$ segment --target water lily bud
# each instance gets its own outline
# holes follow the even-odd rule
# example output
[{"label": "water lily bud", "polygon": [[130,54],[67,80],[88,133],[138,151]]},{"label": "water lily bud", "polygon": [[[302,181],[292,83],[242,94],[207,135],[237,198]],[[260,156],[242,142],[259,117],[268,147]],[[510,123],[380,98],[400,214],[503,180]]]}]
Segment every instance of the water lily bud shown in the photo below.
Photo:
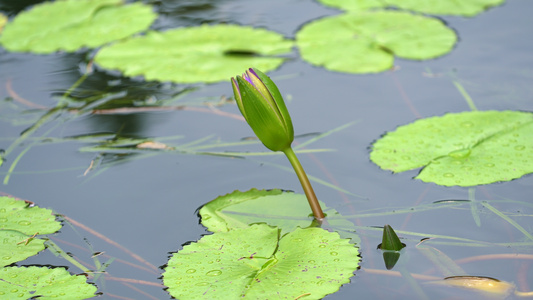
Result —
[{"label": "water lily bud", "polygon": [[241,76],[235,78],[231,78],[235,99],[240,110],[245,119],[256,135],[267,148],[273,151],[282,151],[289,148],[294,139],[294,132],[291,119],[282,97],[278,89],[272,80],[268,76],[256,69],[250,68]]}]

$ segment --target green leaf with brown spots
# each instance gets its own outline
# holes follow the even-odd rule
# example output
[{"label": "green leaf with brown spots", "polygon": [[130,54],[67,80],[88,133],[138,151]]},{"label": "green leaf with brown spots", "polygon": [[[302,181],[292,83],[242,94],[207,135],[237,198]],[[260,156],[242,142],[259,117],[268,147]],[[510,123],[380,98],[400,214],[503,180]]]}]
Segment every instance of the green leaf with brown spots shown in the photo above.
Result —
[{"label": "green leaf with brown spots", "polygon": [[388,133],[373,144],[370,159],[383,169],[400,172],[424,167],[416,178],[426,182],[433,182],[440,185],[449,186],[471,186],[511,180],[533,172],[533,114],[529,112],[511,111],[473,111],[475,112],[452,113],[439,117],[434,117],[418,120],[410,124],[398,127],[395,131]]}]

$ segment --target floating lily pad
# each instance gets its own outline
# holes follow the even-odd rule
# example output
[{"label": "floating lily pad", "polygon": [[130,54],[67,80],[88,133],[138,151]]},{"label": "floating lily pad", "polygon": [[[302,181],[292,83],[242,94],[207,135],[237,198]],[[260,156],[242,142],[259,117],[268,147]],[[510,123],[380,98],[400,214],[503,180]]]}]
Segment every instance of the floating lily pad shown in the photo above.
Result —
[{"label": "floating lily pad", "polygon": [[163,281],[172,296],[179,299],[274,299],[294,299],[305,294],[305,299],[320,299],[329,294],[336,292],[342,284],[348,283],[350,278],[358,267],[358,250],[345,239],[340,239],[338,234],[319,228],[298,229],[281,237],[279,229],[263,224],[258,224],[205,236],[197,242],[187,245],[180,251],[171,257],[163,275]]},{"label": "floating lily pad", "polygon": [[51,298],[56,299],[85,299],[93,297],[97,289],[94,285],[86,283],[86,277],[82,275],[71,275],[63,268],[50,268],[33,266],[31,267],[6,267],[0,269],[0,292],[1,298],[10,299],[47,299]]},{"label": "floating lily pad", "polygon": [[473,16],[478,14],[491,7],[502,4],[506,0],[463,0],[459,1],[455,0],[347,0],[319,0],[319,2],[325,5],[330,6],[349,11],[359,11],[374,8],[394,7],[423,13],[441,15],[450,15]]},{"label": "floating lily pad", "polygon": [[30,237],[17,231],[7,230],[2,229],[0,232],[0,240],[2,240],[2,247],[0,247],[0,267],[6,266],[18,261],[21,261],[36,254],[45,249],[44,240],[36,238],[29,239]]},{"label": "floating lily pad", "polygon": [[62,227],[61,223],[57,221],[51,210],[37,207],[38,206],[30,207],[26,202],[9,197],[0,197],[0,230],[13,230],[18,231],[27,235],[32,235],[38,232],[40,234],[50,234],[56,232]]},{"label": "floating lily pad", "polygon": [[61,223],[57,221],[50,210],[37,207],[29,207],[29,204],[24,201],[4,196],[0,198],[0,238],[3,242],[0,248],[0,267],[25,259],[36,254],[44,249],[44,240],[31,237],[36,234],[49,234],[58,231],[61,227]]},{"label": "floating lily pad", "polygon": [[224,81],[252,66],[267,72],[278,67],[284,62],[284,58],[275,56],[290,53],[294,43],[277,33],[263,29],[231,25],[219,25],[213,26],[205,25],[197,27],[182,28],[160,32],[150,31],[145,36],[129,39],[101,49],[95,58],[95,62],[104,68],[122,71],[127,77],[142,76],[147,80],[170,81],[182,83],[211,82]]},{"label": "floating lily pad", "polygon": [[533,114],[528,112],[508,111],[477,111],[475,112],[452,113],[439,117],[434,117],[418,120],[410,124],[398,127],[395,131],[389,133],[373,144],[370,159],[383,169],[399,172],[424,167],[416,178],[426,182],[433,182],[440,185],[449,186],[457,185],[462,186],[471,186],[515,179],[533,172]]},{"label": "floating lily pad", "polygon": [[[237,191],[217,198],[203,206],[199,211],[201,222],[209,231],[216,232],[221,232],[232,230],[236,228],[243,228],[255,223],[265,223],[280,228],[282,235],[292,231],[299,227],[307,227],[311,225],[313,221],[312,213],[305,195],[276,189],[270,190],[262,190],[252,189],[245,192]],[[353,233],[349,233],[349,229],[354,227],[353,223],[342,217],[338,212],[331,208],[327,208],[323,202],[319,201],[321,206],[326,214],[328,222],[328,226],[334,230],[340,228],[347,231],[341,234],[342,237],[352,239],[352,243],[360,243],[359,236]]]},{"label": "floating lily pad", "polygon": [[370,9],[381,8],[386,7],[387,5],[386,1],[382,0],[317,0],[322,4],[333,7],[348,11],[362,11]]},{"label": "floating lily pad", "polygon": [[398,7],[404,9],[430,14],[443,15],[458,15],[470,17],[474,16],[494,6],[500,5],[506,1],[504,0],[463,0],[459,1],[455,0],[426,0],[422,1],[418,0],[384,0],[388,5]]},{"label": "floating lily pad", "polygon": [[9,51],[31,52],[38,53],[49,53],[60,50],[67,51],[75,51],[83,47],[93,48],[131,35],[147,29],[157,16],[150,6],[139,3],[124,5],[121,0],[67,0],[63,1],[47,2],[34,6],[31,10],[18,14],[13,21],[7,24],[0,39],[0,43]]},{"label": "floating lily pad", "polygon": [[379,72],[389,69],[393,66],[394,56],[407,59],[422,60],[435,58],[450,52],[456,43],[457,38],[454,32],[438,19],[396,11],[374,11],[372,12],[354,12],[316,20],[304,26],[296,35],[296,41],[303,59],[314,65],[322,66],[330,70],[351,73],[372,73]]}]

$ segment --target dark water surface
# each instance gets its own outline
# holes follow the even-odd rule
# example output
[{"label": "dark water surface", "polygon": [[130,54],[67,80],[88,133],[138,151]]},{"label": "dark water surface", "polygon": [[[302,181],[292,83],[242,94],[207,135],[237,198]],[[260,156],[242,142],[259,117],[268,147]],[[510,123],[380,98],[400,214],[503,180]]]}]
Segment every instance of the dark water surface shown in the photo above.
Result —
[{"label": "dark water surface", "polygon": [[[312,144],[310,148],[334,148],[335,152],[299,156],[309,174],[361,196],[344,195],[329,187],[313,183],[319,198],[343,214],[391,211],[445,199],[469,199],[469,188],[439,186],[412,179],[418,171],[395,174],[382,170],[368,159],[369,145],[384,133],[416,119],[470,110],[467,103],[453,84],[456,79],[467,90],[479,110],[512,110],[533,111],[533,28],[530,18],[533,2],[526,0],[511,0],[473,18],[443,17],[449,26],[458,32],[460,41],[451,53],[439,59],[421,62],[396,60],[397,71],[365,76],[330,72],[303,62],[295,51],[294,58],[270,74],[286,97],[297,134],[323,132],[354,121],[354,125]],[[28,200],[76,220],[135,253],[154,266],[164,266],[170,253],[181,249],[181,244],[199,239],[206,232],[198,223],[196,208],[220,195],[250,188],[280,188],[302,192],[295,175],[270,165],[290,166],[283,156],[266,156],[241,159],[213,156],[160,154],[145,158],[108,155],[98,170],[83,174],[98,154],[80,152],[81,142],[49,143],[33,146],[20,160],[8,184],[0,186],[0,191]],[[382,234],[370,227],[391,224],[395,229],[420,235],[399,234],[407,245],[397,270],[443,277],[434,265],[414,247],[424,235],[444,235],[502,244],[483,247],[471,247],[437,238],[431,245],[453,260],[492,254],[532,254],[532,242],[515,228],[478,203],[475,210],[479,214],[480,226],[476,225],[469,205],[408,215],[402,214],[355,219],[362,235],[362,268],[348,285],[326,299],[419,299],[419,295],[406,279],[392,274],[375,274],[376,270],[385,270],[381,254],[376,248]],[[37,131],[34,136],[60,137],[106,132],[129,137],[163,137],[181,135],[187,143],[213,134],[213,140],[235,142],[253,134],[247,125],[235,119],[211,113],[184,110],[110,115],[64,115]],[[315,18],[338,13],[311,1],[176,1],[156,2],[162,16],[153,26],[158,29],[226,22],[267,28],[292,37],[303,24]],[[60,94],[79,79],[86,53],[42,55],[8,53],[0,47],[0,99],[13,96],[13,92],[39,106],[54,107]],[[514,181],[477,187],[474,194],[477,201],[487,200],[500,211],[515,214],[512,218],[531,233],[533,207],[516,202],[531,202],[533,177],[529,175]],[[533,288],[530,260],[493,258],[460,264],[469,275],[487,276],[515,283],[522,292]],[[120,249],[78,227],[65,226],[55,242],[82,261],[91,262],[89,249],[142,265]],[[179,92],[184,86],[137,82],[98,71],[81,86],[87,92],[103,91],[110,82],[140,99],[152,94],[162,99]],[[0,148],[4,149],[43,112],[13,110],[3,99],[0,108]],[[169,299],[169,295],[159,287],[132,282],[142,293],[119,281],[108,280],[98,286],[108,300],[114,295],[138,299]],[[160,283],[159,274],[132,267],[116,259],[107,270],[111,276]],[[231,95],[231,85],[226,82],[201,87],[183,98],[185,102],[212,100]],[[486,299],[478,294],[431,286],[419,280],[420,286],[429,299]],[[46,252],[22,264],[69,265]],[[11,163],[25,147],[14,149],[0,170],[2,180]],[[236,151],[264,151],[260,144],[219,150]],[[230,104],[217,108],[224,112],[238,114],[237,106]],[[512,242],[527,242],[528,246],[505,246]],[[0,9],[7,10],[8,6],[1,1]]]}]

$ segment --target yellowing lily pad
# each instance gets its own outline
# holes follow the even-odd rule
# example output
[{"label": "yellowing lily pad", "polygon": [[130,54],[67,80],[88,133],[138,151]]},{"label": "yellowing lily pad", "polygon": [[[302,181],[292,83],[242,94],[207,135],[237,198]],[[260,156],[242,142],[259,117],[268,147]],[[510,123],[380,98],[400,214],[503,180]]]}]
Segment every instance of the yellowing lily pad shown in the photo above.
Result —
[{"label": "yellowing lily pad", "polygon": [[101,49],[95,58],[95,62],[103,68],[122,71],[127,77],[142,76],[147,80],[170,81],[181,83],[210,82],[224,81],[252,66],[267,72],[280,66],[286,59],[276,56],[290,53],[293,46],[293,42],[276,33],[264,29],[231,25],[205,26],[182,28],[160,32],[150,31],[145,36],[129,39]]},{"label": "yellowing lily pad", "polygon": [[449,186],[471,186],[515,179],[533,172],[533,114],[528,112],[510,111],[476,111],[474,112],[452,113],[439,117],[434,117],[418,120],[410,124],[398,127],[395,131],[388,133],[373,144],[370,159],[383,169],[399,172],[424,167],[416,178],[426,182],[433,182],[440,185]]},{"label": "yellowing lily pad", "polygon": [[205,236],[197,242],[187,245],[180,251],[171,257],[163,275],[163,281],[172,296],[179,299],[295,299],[303,295],[308,299],[320,299],[329,294],[336,292],[342,284],[347,283],[359,264],[358,250],[345,239],[340,239],[338,234],[319,228],[299,228],[281,237],[279,229],[263,224],[257,224],[249,226]]},{"label": "yellowing lily pad", "polygon": [[445,15],[450,15],[473,16],[478,14],[491,7],[502,4],[505,0],[463,0],[459,1],[455,0],[319,0],[320,3],[330,6],[349,11],[359,11],[372,8],[395,7],[407,10],[430,14]]},{"label": "yellowing lily pad", "polygon": [[379,72],[389,69],[393,66],[394,56],[407,59],[422,60],[435,58],[443,55],[451,51],[457,40],[455,33],[440,20],[398,11],[369,11],[367,12],[353,12],[317,20],[305,25],[296,35],[296,41],[303,59],[314,65],[322,66],[330,70],[351,73],[372,73]]},{"label": "yellowing lily pad", "polygon": [[21,13],[15,17],[13,21],[7,24],[0,39],[0,43],[9,51],[44,53],[49,53],[60,50],[72,52],[84,47],[94,48],[115,40],[121,39],[147,29],[157,16],[150,6],[140,3],[126,5],[120,0],[67,0],[63,1],[47,2],[34,6],[31,10]]}]

